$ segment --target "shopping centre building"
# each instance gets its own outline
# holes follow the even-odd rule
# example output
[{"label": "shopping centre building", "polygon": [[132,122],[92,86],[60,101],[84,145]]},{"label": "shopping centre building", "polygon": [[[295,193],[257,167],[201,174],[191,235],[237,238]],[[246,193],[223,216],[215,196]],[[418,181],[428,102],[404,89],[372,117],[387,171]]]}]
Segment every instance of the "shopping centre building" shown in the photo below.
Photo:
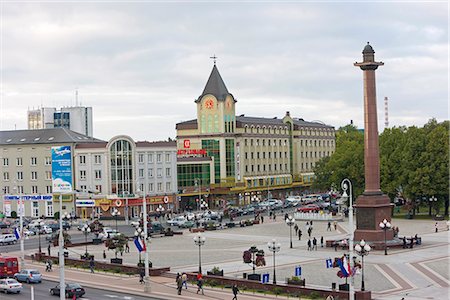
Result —
[{"label": "shopping centre building", "polygon": [[314,176],[313,170],[318,160],[332,154],[335,149],[335,127],[318,122],[309,122],[299,118],[292,117],[289,111],[282,117],[266,118],[241,115],[237,116],[235,112],[237,101],[227,88],[215,64],[203,92],[195,101],[197,108],[197,118],[177,124],[177,153],[178,185],[181,207],[194,207],[206,203],[210,206],[222,206],[229,201],[242,205],[266,198],[268,194],[274,198],[283,198],[290,193],[298,193],[310,186]]}]

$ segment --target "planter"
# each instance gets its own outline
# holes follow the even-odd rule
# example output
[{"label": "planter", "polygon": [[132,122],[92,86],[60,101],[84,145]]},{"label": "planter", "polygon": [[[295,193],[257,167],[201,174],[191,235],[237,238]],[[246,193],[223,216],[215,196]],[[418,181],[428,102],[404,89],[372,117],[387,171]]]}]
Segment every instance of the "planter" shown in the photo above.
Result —
[{"label": "planter", "polygon": [[224,272],[225,271],[221,270],[217,272],[215,272],[207,271],[207,275],[222,276],[223,276]]},{"label": "planter", "polygon": [[349,291],[349,284],[339,284],[339,290],[342,291]]},{"label": "planter", "polygon": [[88,254],[87,258],[86,255],[80,255],[80,259],[83,260],[94,260],[94,255],[92,255]]},{"label": "planter", "polygon": [[92,241],[93,245],[98,245],[102,243],[102,239],[98,238],[93,238]]},{"label": "planter", "polygon": [[206,230],[203,228],[191,228],[190,230],[192,233],[203,232]]},{"label": "planter", "polygon": [[119,258],[111,258],[111,263],[114,264],[121,264],[123,263],[123,259]]},{"label": "planter", "polygon": [[288,279],[287,282],[287,284],[292,285],[300,286],[304,287],[305,285],[305,279],[298,280],[294,280]]},{"label": "planter", "polygon": [[261,275],[259,274],[247,274],[247,279],[249,280],[256,281],[260,282],[261,280]]},{"label": "planter", "polygon": [[167,233],[166,231],[164,235],[167,236],[173,236],[174,234],[174,232],[172,231],[167,231]]}]

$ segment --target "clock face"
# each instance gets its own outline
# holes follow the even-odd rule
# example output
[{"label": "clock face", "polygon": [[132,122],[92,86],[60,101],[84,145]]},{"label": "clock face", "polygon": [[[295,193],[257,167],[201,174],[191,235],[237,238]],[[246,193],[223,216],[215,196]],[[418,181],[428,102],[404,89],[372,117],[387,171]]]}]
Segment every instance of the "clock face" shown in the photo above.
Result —
[{"label": "clock face", "polygon": [[207,99],[204,104],[204,107],[207,109],[213,109],[214,105],[214,101],[211,99]]}]

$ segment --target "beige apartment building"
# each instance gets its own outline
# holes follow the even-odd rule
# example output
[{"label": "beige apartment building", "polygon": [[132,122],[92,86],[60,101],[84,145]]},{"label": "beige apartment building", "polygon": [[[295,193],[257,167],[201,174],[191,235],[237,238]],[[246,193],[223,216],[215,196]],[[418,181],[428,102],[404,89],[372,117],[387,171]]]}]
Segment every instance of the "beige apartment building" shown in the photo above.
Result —
[{"label": "beige apartment building", "polygon": [[195,102],[197,106],[197,118],[177,124],[178,185],[183,207],[192,207],[205,200],[210,205],[223,205],[226,200],[237,200],[242,204],[269,196],[284,198],[287,193],[297,192],[311,185],[314,175],[313,170],[318,160],[332,154],[335,149],[335,128],[320,122],[310,122],[294,117],[288,112],[282,117],[267,118],[253,117],[242,115],[236,116],[235,107],[237,102],[232,94],[228,92],[215,64],[203,92]]}]

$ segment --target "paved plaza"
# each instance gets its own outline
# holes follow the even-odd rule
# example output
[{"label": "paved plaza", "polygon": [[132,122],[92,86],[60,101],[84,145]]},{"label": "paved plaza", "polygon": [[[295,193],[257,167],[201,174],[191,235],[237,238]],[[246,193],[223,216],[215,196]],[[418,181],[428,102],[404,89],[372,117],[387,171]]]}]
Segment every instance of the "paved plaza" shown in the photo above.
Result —
[{"label": "paved plaza", "polygon": [[[302,268],[302,276],[306,281],[307,286],[330,288],[332,283],[340,284],[346,281],[336,276],[337,268],[326,269],[325,259],[342,256],[344,252],[340,248],[337,252],[332,248],[320,248],[320,236],[325,240],[347,237],[348,222],[338,222],[337,230],[327,231],[327,222],[314,220],[312,236],[319,240],[318,251],[307,251],[307,243],[306,221],[296,221],[303,233],[301,242],[297,236],[293,236],[293,249],[289,249],[289,228],[280,215],[275,222],[266,220],[264,224],[205,232],[206,242],[201,250],[202,268],[205,272],[216,266],[224,270],[226,276],[242,278],[243,273],[252,273],[252,267],[242,262],[243,251],[254,245],[266,252],[266,266],[255,269],[257,273],[269,273],[272,280],[273,264],[272,253],[268,251],[267,243],[275,238],[281,245],[281,251],[276,254],[276,270],[278,283],[284,282],[286,278],[293,276],[295,268],[299,264]],[[411,236],[418,234],[422,239],[422,245],[409,249],[389,249],[389,255],[385,256],[383,251],[372,251],[365,259],[365,285],[367,290],[371,290],[376,299],[437,299],[447,299],[450,285],[449,266],[449,233],[444,222],[440,222],[440,232],[434,233],[434,221],[394,219],[392,223],[400,228],[399,236]],[[193,238],[196,234],[183,229],[183,235],[168,237],[153,237],[150,246],[150,259],[155,267],[170,266],[172,272],[190,272],[198,270],[198,247],[194,243]],[[123,253],[124,264],[136,264],[138,260],[138,253],[133,243],[130,241],[130,253]],[[88,252],[95,255],[96,259],[102,260],[103,252],[106,248],[102,245],[88,245]],[[70,256],[77,257],[85,251],[85,246],[69,248]],[[356,289],[360,289],[361,275],[357,274],[354,279]],[[106,251],[108,260],[115,255],[112,251]]]}]

